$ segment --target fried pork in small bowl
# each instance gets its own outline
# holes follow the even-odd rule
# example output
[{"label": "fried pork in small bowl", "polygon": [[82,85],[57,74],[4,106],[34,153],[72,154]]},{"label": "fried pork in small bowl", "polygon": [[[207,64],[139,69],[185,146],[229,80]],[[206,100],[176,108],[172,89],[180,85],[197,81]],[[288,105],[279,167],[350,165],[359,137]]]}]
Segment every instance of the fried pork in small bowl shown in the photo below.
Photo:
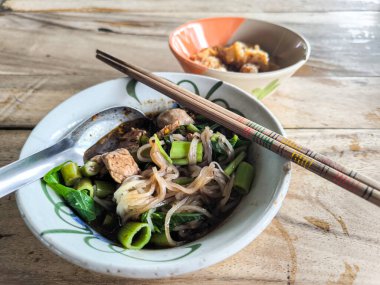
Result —
[{"label": "fried pork in small bowl", "polygon": [[169,37],[169,47],[181,65],[185,72],[207,75],[233,84],[261,99],[274,92],[281,83],[292,75],[308,60],[310,53],[310,45],[302,36],[284,27],[263,21],[236,17],[220,17],[195,20],[184,24],[174,30]]}]

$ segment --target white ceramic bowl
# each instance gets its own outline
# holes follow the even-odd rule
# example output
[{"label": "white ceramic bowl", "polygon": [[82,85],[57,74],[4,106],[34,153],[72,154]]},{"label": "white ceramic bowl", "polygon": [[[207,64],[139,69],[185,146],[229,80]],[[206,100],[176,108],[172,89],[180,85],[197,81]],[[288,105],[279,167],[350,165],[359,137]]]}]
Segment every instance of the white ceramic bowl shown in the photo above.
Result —
[{"label": "white ceramic bowl", "polygon": [[[78,218],[51,189],[46,187],[41,181],[37,181],[17,191],[17,200],[20,212],[26,223],[38,239],[50,249],[63,258],[82,267],[102,273],[133,278],[159,278],[182,274],[200,269],[218,262],[236,253],[255,239],[271,221],[278,211],[285,196],[289,185],[290,173],[284,165],[289,162],[261,147],[253,146],[249,159],[255,162],[257,170],[251,192],[247,195],[229,217],[216,229],[203,238],[177,248],[156,250],[127,250],[111,244]],[[121,78],[102,83],[82,91],[68,99],[50,112],[34,129],[24,146],[20,158],[25,157],[54,143],[79,122],[105,108],[113,106],[130,106],[139,108],[146,112],[158,111],[173,107],[175,103],[170,99],[142,84],[126,78]],[[228,84],[222,84],[217,80],[201,76],[177,73],[159,73],[164,77],[204,96],[208,94],[210,100],[217,102],[231,109],[236,109],[247,117],[279,133],[285,134],[276,118],[259,102],[244,92]]]},{"label": "white ceramic bowl", "polygon": [[[237,17],[216,17],[214,18],[207,18],[190,21],[176,28],[170,35],[169,40],[169,45],[171,50],[181,65],[185,72],[207,75],[230,83],[240,87],[260,99],[273,93],[278,86],[285,80],[294,74],[308,59],[310,55],[310,46],[306,39],[299,34],[285,27],[271,23],[259,20]],[[205,48],[213,46],[225,46],[233,43],[239,41],[250,44],[259,44],[261,48],[269,53],[271,59],[280,66],[279,70],[254,74],[250,73],[228,72],[220,71],[208,68],[189,59],[191,55]]]}]

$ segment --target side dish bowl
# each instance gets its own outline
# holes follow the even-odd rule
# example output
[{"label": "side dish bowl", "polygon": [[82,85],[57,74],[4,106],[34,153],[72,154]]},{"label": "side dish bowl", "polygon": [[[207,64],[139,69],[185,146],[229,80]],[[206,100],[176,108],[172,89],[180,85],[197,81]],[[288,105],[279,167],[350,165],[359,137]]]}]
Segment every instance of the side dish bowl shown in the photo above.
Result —
[{"label": "side dish bowl", "polygon": [[[217,228],[203,238],[176,248],[153,250],[127,250],[111,243],[86,224],[62,202],[55,192],[39,180],[17,191],[17,203],[22,216],[30,229],[39,240],[55,253],[67,260],[84,268],[103,273],[132,278],[162,278],[194,271],[219,262],[241,250],[256,238],[271,221],[279,210],[288,189],[290,179],[289,162],[264,148],[253,145],[249,160],[255,163],[256,175],[251,191],[241,202],[229,217]],[[144,85],[128,78],[120,78],[96,85],[80,92],[53,109],[34,129],[24,146],[20,157],[23,158],[54,143],[82,120],[110,106],[129,106],[138,108],[147,113],[161,111],[177,105],[172,100]],[[248,118],[284,136],[284,131],[278,121],[267,108],[247,93],[233,86],[208,77],[178,73],[158,73],[162,76],[232,110],[239,112]]]},{"label": "side dish bowl", "polygon": [[[261,99],[270,94],[286,79],[293,75],[308,59],[310,55],[310,46],[306,39],[299,34],[285,27],[267,22],[258,20],[236,17],[218,17],[214,18],[208,18],[191,21],[184,24],[175,29],[170,35],[169,42],[170,49],[181,65],[185,72],[207,75],[233,84],[243,89]],[[236,41],[240,41],[249,44],[257,44],[265,51],[269,53],[271,60],[280,67],[278,70],[259,73],[243,73],[217,70],[208,68],[189,59],[190,56],[203,49],[208,47],[229,45]]]}]

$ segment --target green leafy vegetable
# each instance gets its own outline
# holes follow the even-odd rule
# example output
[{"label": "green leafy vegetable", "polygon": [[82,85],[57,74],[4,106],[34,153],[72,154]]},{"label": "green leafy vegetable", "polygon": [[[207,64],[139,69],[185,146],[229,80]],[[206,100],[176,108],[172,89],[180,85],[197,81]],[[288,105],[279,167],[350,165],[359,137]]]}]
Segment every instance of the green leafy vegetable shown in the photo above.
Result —
[{"label": "green leafy vegetable", "polygon": [[[199,213],[174,213],[171,218],[169,227],[170,229],[171,230],[179,225],[194,221],[205,219],[203,215]],[[154,224],[153,232],[160,233],[164,231],[165,218],[166,214],[167,213],[160,212],[150,213],[153,226]],[[141,221],[145,223],[147,223],[148,212],[146,212],[141,215]]]},{"label": "green leafy vegetable", "polygon": [[204,131],[202,130],[206,129],[204,128],[209,125],[208,123],[205,123],[201,124],[197,124],[193,126],[196,126],[198,128],[200,133]]},{"label": "green leafy vegetable", "polygon": [[64,198],[69,205],[83,218],[88,221],[94,220],[96,217],[94,200],[87,194],[87,191],[79,190],[80,191],[75,190],[70,192]]},{"label": "green leafy vegetable", "polygon": [[75,189],[78,190],[86,190],[89,196],[92,197],[94,196],[94,188],[90,179],[86,177],[87,178],[81,178],[75,185]]},{"label": "green leafy vegetable", "polygon": [[172,143],[171,135],[166,135],[168,136],[164,136],[163,139],[166,146],[170,148],[170,147]]},{"label": "green leafy vegetable", "polygon": [[190,124],[186,126],[187,131],[191,132],[192,133],[198,132],[199,134],[200,130],[195,126],[196,125]]},{"label": "green leafy vegetable", "polygon": [[166,160],[171,164],[172,164],[172,160],[171,159],[165,151],[161,145],[160,141],[156,133],[154,136],[156,146],[157,146],[160,152],[163,156],[165,159]]},{"label": "green leafy vegetable", "polygon": [[49,171],[42,179],[59,195],[63,197],[63,198],[68,204],[71,207],[78,213],[80,217],[89,222],[95,219],[97,211],[94,200],[88,195],[86,190],[76,190],[73,188],[65,186],[61,183],[60,172],[61,168],[68,162],[66,162]]},{"label": "green leafy vegetable", "polygon": [[213,153],[218,154],[215,156],[219,156],[221,154],[225,154],[225,152],[220,146],[218,142],[221,134],[218,132],[217,132],[213,134],[210,139],[213,152]]}]

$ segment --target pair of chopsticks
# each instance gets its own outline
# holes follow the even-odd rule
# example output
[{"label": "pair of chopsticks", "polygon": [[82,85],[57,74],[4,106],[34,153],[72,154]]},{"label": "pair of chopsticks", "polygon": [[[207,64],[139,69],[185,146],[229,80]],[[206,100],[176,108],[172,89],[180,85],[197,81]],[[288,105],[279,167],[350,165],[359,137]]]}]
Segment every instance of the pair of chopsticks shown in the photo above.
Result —
[{"label": "pair of chopsticks", "polygon": [[359,196],[379,206],[380,206],[380,183],[349,169],[326,157],[310,149],[296,143],[268,129],[191,92],[169,81],[141,68],[125,62],[97,49],[96,57],[112,67],[173,99],[182,105],[198,113],[248,139],[249,139],[310,171]]}]

